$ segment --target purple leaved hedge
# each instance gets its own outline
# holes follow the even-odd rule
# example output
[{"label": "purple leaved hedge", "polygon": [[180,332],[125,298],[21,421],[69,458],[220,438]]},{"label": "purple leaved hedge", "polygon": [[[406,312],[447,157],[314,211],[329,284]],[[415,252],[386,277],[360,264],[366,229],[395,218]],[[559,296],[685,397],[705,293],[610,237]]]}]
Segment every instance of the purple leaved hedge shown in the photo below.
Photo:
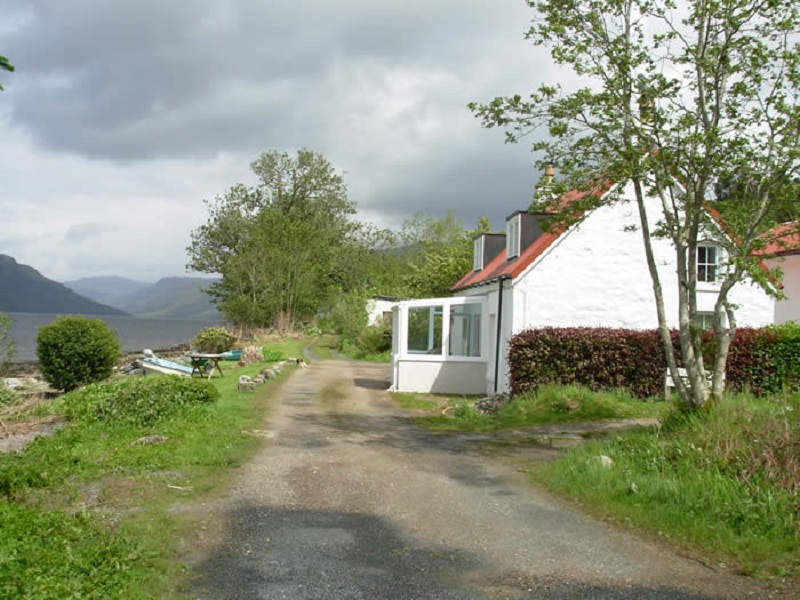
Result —
[{"label": "purple leaved hedge", "polygon": [[[597,328],[560,328],[548,327],[522,331],[511,339],[509,353],[512,395],[532,390],[543,384],[580,384],[594,390],[625,388],[639,398],[662,395],[666,361],[658,331]],[[726,369],[727,388],[734,390],[750,389],[755,394],[773,393],[787,387],[791,389],[800,389],[800,326],[788,325],[761,329],[739,329],[731,346]],[[704,358],[709,367],[715,344],[713,332],[704,332]],[[677,330],[671,333],[676,356],[680,356]]]}]

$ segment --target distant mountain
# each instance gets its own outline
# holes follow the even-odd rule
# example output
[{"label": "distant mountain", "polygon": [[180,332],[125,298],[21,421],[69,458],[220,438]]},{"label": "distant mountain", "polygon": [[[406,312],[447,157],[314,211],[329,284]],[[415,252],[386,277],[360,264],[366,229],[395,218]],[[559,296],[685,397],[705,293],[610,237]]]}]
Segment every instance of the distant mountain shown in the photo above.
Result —
[{"label": "distant mountain", "polygon": [[91,277],[67,283],[69,287],[95,300],[104,302],[140,317],[174,319],[222,319],[221,315],[210,301],[210,297],[202,291],[211,285],[215,280],[193,277],[172,277],[164,278],[153,284],[149,284],[120,277]]},{"label": "distant mountain", "polygon": [[9,312],[66,314],[107,315],[126,315],[125,311],[94,301],[79,294],[60,283],[46,278],[32,267],[20,264],[12,257],[0,254],[0,311]]},{"label": "distant mountain", "polygon": [[113,276],[100,276],[98,277],[88,277],[73,281],[65,281],[64,285],[81,295],[85,296],[95,301],[119,308],[121,303],[126,297],[147,287],[151,284],[123,277]]}]

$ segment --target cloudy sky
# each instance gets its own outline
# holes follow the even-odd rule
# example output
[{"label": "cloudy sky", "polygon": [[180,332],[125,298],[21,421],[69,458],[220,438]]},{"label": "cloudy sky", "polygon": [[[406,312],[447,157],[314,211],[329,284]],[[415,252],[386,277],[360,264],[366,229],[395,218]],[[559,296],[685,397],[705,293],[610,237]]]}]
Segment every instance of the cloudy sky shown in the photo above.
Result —
[{"label": "cloudy sky", "polygon": [[7,254],[59,281],[95,275],[123,275],[147,281],[184,273],[189,233],[207,218],[203,199],[212,199],[237,183],[255,184],[248,164],[263,151],[308,148],[323,153],[346,177],[350,198],[358,204],[360,219],[393,228],[418,211],[437,217],[452,209],[467,226],[486,215],[498,229],[506,215],[529,204],[537,177],[528,143],[506,146],[501,130],[483,130],[465,104],[534,89],[540,82],[558,77],[543,51],[522,39],[532,14],[523,0],[41,0],[0,0],[0,55],[6,55],[18,70],[0,78],[0,217],[0,254]]}]

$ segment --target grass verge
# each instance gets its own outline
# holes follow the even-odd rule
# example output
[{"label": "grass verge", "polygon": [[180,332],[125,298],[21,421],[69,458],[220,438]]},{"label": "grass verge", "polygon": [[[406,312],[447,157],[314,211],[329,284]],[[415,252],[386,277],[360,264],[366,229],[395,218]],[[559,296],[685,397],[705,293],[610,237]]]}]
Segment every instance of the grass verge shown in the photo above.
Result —
[{"label": "grass verge", "polygon": [[[674,413],[665,420],[661,433],[633,432],[574,450],[555,462],[535,466],[530,470],[532,477],[556,492],[577,499],[592,513],[642,528],[720,563],[736,567],[741,573],[762,576],[773,575],[798,577],[800,569],[800,394],[762,399],[732,394],[721,405],[701,414]],[[605,467],[599,458],[608,456],[614,463]]]},{"label": "grass verge", "polygon": [[672,410],[672,405],[664,402],[644,402],[635,398],[622,389],[609,392],[594,392],[578,386],[543,386],[538,392],[522,395],[502,406],[496,414],[483,414],[474,407],[474,400],[462,397],[454,398],[422,394],[393,393],[393,397],[402,408],[430,409],[434,414],[416,417],[419,423],[433,430],[447,432],[485,432],[525,428],[554,423],[639,418],[661,418]]},{"label": "grass verge", "polygon": [[[221,395],[216,402],[184,408],[152,421],[76,420],[51,437],[39,438],[22,453],[0,455],[0,597],[21,599],[102,598],[183,598],[177,584],[183,574],[178,555],[178,534],[188,532],[187,523],[167,510],[183,503],[191,503],[224,484],[232,466],[240,465],[258,448],[258,439],[247,432],[261,426],[269,397],[285,374],[252,392],[237,392],[237,377],[242,374],[255,375],[264,365],[252,365],[241,368],[226,365],[225,377],[211,379]],[[285,347],[288,355],[303,344],[302,340]],[[54,410],[63,410],[62,403],[55,403]]]}]

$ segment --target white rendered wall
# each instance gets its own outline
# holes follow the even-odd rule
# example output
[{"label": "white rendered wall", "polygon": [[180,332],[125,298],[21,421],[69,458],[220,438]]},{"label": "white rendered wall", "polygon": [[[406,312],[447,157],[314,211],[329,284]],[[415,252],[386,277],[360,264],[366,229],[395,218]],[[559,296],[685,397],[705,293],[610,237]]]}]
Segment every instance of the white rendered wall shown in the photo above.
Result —
[{"label": "white rendered wall", "polygon": [[[513,331],[534,327],[553,326],[581,326],[644,329],[656,328],[658,324],[651,280],[647,266],[636,204],[632,201],[603,207],[592,212],[585,220],[563,235],[516,280],[514,288]],[[739,326],[762,326],[774,322],[774,301],[762,288],[749,282],[741,282],[728,294],[732,302],[740,306],[736,313]],[[667,316],[671,327],[676,327],[678,315],[677,278],[675,271],[675,254],[670,241],[654,238],[653,248],[661,279]],[[712,313],[718,286],[700,283],[698,287],[698,310]],[[659,206],[657,200],[651,198],[648,203],[651,224]],[[628,197],[633,198],[632,189],[630,185],[625,191]],[[635,231],[625,230],[635,226]]]},{"label": "white rendered wall", "polygon": [[783,272],[783,291],[786,298],[775,303],[775,323],[783,323],[789,321],[795,321],[800,323],[800,255],[791,255],[769,260],[767,265],[772,269],[779,267]]},{"label": "white rendered wall", "polygon": [[381,324],[385,313],[391,313],[394,302],[392,301],[373,298],[367,301],[368,325],[373,326]]},{"label": "white rendered wall", "polygon": [[460,362],[455,360],[439,361],[426,360],[422,361],[395,357],[392,363],[392,378],[394,391],[403,392],[412,392],[475,395],[484,394],[486,390],[486,376],[487,366],[485,361]]}]

